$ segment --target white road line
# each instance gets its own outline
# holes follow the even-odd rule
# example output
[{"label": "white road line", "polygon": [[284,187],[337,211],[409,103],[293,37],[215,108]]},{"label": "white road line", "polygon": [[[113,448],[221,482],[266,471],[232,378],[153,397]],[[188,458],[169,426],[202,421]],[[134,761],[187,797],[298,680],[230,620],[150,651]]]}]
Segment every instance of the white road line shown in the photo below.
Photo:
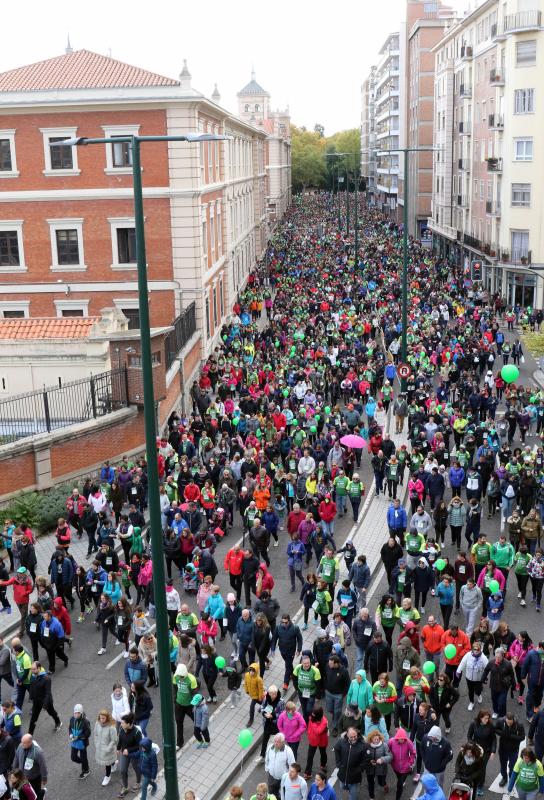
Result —
[{"label": "white road line", "polygon": [[[123,658],[123,654],[124,650],[121,653],[109,662],[105,668],[106,670],[110,670],[115,664]],[[155,628],[156,627],[155,623],[149,628],[149,632],[152,632]]]}]

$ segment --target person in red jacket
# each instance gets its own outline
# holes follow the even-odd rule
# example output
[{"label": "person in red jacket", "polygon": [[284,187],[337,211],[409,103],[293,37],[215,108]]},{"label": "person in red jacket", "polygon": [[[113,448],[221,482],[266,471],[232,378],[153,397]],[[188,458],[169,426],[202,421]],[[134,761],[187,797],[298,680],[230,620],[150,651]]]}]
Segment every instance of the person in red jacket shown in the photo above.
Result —
[{"label": "person in red jacket", "polygon": [[242,562],[244,557],[244,553],[239,544],[235,544],[225,555],[224,564],[224,568],[229,574],[229,578],[230,586],[235,590],[238,602],[241,598],[242,580]]},{"label": "person in red jacket", "polygon": [[309,717],[307,729],[308,745],[309,745],[306,766],[304,772],[305,779],[308,780],[312,775],[312,769],[315,752],[319,748],[320,752],[321,762],[320,768],[326,771],[327,761],[327,748],[329,740],[328,721],[324,714],[322,706],[315,706]]},{"label": "person in red jacket", "polygon": [[288,514],[287,521],[287,533],[291,536],[296,532],[298,532],[299,526],[306,518],[306,513],[301,509],[299,504],[295,503],[293,506],[293,510]]},{"label": "person in red jacket", "polygon": [[185,488],[184,493],[184,498],[186,502],[191,502],[199,503],[201,498],[200,488],[194,483],[194,477],[191,477],[189,482]]},{"label": "person in red jacket", "polygon": [[322,528],[325,534],[329,535],[331,539],[334,535],[334,520],[336,516],[336,504],[328,493],[319,505],[318,510],[322,523]]},{"label": "person in red jacket", "polygon": [[66,640],[70,648],[72,642],[71,635],[72,631],[71,624],[71,620],[66,608],[61,597],[56,597],[53,603],[52,615],[58,619],[62,626],[64,631]]},{"label": "person in red jacket", "polygon": [[71,531],[69,526],[66,522],[64,518],[60,517],[58,520],[57,528],[55,533],[57,541],[57,549],[61,550],[67,554],[71,541]]},{"label": "person in red jacket", "polygon": [[441,642],[444,651],[447,645],[452,644],[456,647],[456,655],[452,658],[448,658],[445,653],[445,672],[453,683],[457,668],[463,657],[471,649],[470,640],[466,633],[459,629],[458,625],[455,623],[450,625],[450,628],[444,632]]},{"label": "person in red jacket", "polygon": [[19,637],[24,637],[26,630],[25,622],[28,613],[29,597],[35,587],[26,567],[19,567],[15,576],[5,581],[0,581],[0,586],[13,586],[13,592],[14,600],[19,610],[20,614]]}]

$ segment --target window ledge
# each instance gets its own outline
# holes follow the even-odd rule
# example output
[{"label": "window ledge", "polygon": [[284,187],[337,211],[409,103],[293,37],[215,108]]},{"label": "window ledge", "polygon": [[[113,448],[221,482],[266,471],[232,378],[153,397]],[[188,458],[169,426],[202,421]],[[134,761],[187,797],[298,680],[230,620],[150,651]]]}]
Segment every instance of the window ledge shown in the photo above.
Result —
[{"label": "window ledge", "polygon": [[103,172],[107,175],[113,175],[132,174],[133,172],[132,167],[111,167],[113,168],[106,167]]},{"label": "window ledge", "polygon": [[82,173],[80,169],[57,169],[53,170],[43,170],[42,174],[47,177],[68,176],[78,176]]},{"label": "window ledge", "polygon": [[111,269],[115,271],[132,270],[134,271],[137,270],[137,264],[112,264]]},{"label": "window ledge", "polygon": [[87,265],[51,265],[49,269],[53,272],[82,272],[87,271]]},{"label": "window ledge", "polygon": [[22,265],[23,266],[0,266],[0,273],[26,273],[28,270],[26,266]]},{"label": "window ledge", "polygon": [[14,170],[10,170],[8,171],[0,171],[0,179],[3,178],[14,178],[19,177],[21,171],[17,170],[13,171]]}]

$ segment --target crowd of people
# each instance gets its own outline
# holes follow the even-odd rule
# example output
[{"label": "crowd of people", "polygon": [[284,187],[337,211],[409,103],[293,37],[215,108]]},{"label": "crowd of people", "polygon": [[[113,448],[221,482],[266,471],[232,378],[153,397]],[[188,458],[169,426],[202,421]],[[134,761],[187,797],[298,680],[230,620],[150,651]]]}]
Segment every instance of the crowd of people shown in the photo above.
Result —
[{"label": "crowd of people", "polygon": [[[516,788],[521,800],[531,800],[544,786],[544,712],[540,711],[544,686],[544,642],[507,624],[514,606],[529,617],[540,612],[544,570],[541,536],[544,499],[544,392],[518,379],[506,384],[500,368],[524,363],[523,345],[507,331],[512,310],[469,280],[463,268],[437,259],[418,242],[410,241],[408,355],[411,372],[401,393],[399,383],[402,232],[373,209],[363,208],[360,254],[355,260],[351,240],[338,231],[330,197],[319,195],[296,199],[269,245],[265,261],[250,278],[192,390],[192,414],[171,414],[165,434],[157,442],[173,693],[178,751],[184,746],[187,724],[198,748],[214,759],[210,706],[218,702],[218,679],[225,678],[231,708],[247,702],[247,727],[263,732],[257,761],[265,765],[267,781],[256,786],[256,800],[333,800],[344,790],[355,800],[365,780],[370,800],[395,777],[398,800],[408,777],[423,784],[426,800],[443,800],[444,773],[451,761],[459,800],[484,794],[487,763],[498,754],[502,787]],[[90,740],[106,787],[119,770],[119,798],[129,793],[129,772],[142,799],[156,791],[157,748],[147,734],[157,683],[153,569],[146,526],[147,477],[145,460],[105,463],[98,478],[74,489],[59,520],[48,575],[37,575],[33,533],[23,520],[7,521],[3,535],[10,562],[0,576],[0,599],[7,614],[11,609],[9,586],[21,614],[19,636],[0,646],[0,669],[14,693],[4,705],[0,741],[0,797],[42,798],[47,782],[46,754],[32,737],[39,715],[45,709],[60,735],[63,724],[52,701],[57,659],[66,666],[79,629],[92,620],[100,632],[100,657],[112,641],[123,649],[124,678],[96,711],[94,729],[79,703],[66,725],[71,758],[88,778]],[[386,586],[371,611],[366,598],[372,575],[363,548],[339,540],[340,520],[356,524],[367,491],[390,498],[386,519],[389,535],[381,550]],[[476,714],[457,754],[447,739],[462,701]],[[289,586],[304,608],[300,626],[292,620],[291,599],[275,593],[275,568],[289,576]],[[87,562],[79,565],[70,550],[73,537],[88,540]],[[272,684],[265,677],[277,652],[283,661],[283,680]],[[340,441],[351,433],[364,439],[365,448],[348,447]],[[500,536],[486,535],[483,520],[501,522]],[[373,481],[366,486],[360,477],[369,464]],[[338,767],[336,789],[329,781],[332,765]],[[242,798],[242,788],[234,785],[229,798]],[[33,706],[26,726],[25,696]]]}]

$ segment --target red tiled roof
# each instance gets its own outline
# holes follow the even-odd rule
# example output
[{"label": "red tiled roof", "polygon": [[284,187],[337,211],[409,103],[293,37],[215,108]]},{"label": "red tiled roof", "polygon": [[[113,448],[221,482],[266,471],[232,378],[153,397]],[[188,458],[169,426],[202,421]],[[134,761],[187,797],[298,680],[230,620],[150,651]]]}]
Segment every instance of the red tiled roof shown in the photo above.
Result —
[{"label": "red tiled roof", "polygon": [[0,340],[11,340],[20,339],[31,340],[60,338],[65,339],[83,339],[88,337],[91,329],[98,317],[63,317],[59,318],[24,318],[4,319],[0,320]]},{"label": "red tiled roof", "polygon": [[124,63],[113,58],[82,49],[50,59],[0,73],[0,92],[33,91],[57,89],[80,89],[179,85],[178,81]]}]

